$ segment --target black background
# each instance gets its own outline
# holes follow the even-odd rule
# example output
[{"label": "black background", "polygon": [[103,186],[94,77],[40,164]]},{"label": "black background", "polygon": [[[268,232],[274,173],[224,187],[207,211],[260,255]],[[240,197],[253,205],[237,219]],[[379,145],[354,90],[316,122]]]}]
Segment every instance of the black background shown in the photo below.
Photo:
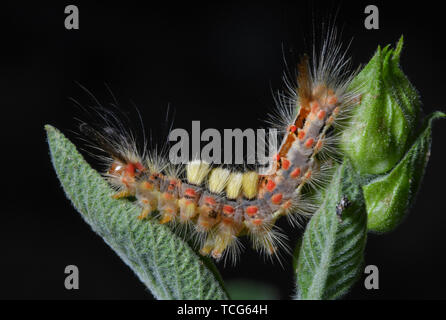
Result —
[{"label": "black background", "polygon": [[[283,88],[282,77],[285,67],[283,55],[291,68],[311,41],[312,18],[317,26],[338,11],[336,24],[343,29],[344,42],[353,37],[351,52],[355,66],[368,61],[378,45],[394,44],[404,33],[405,45],[401,60],[403,69],[420,93],[426,114],[439,109],[444,110],[444,84],[441,43],[444,39],[442,21],[435,16],[441,9],[430,3],[344,1],[242,2],[195,2],[153,4],[126,1],[126,3],[62,1],[52,5],[41,1],[24,4],[2,3],[0,79],[2,132],[2,199],[0,243],[0,298],[49,299],[148,299],[150,294],[132,272],[98,236],[94,234],[65,197],[51,165],[43,125],[52,124],[71,137],[70,130],[76,129],[73,119],[79,113],[68,97],[89,105],[92,101],[76,82],[91,90],[101,102],[110,102],[111,98],[104,83],[108,84],[124,109],[131,110],[132,101],[138,106],[147,128],[151,128],[155,141],[165,142],[165,115],[168,103],[176,111],[174,127],[190,129],[192,120],[201,120],[201,128],[257,128],[266,125],[262,120],[274,106],[272,92]],[[432,154],[419,196],[407,219],[396,231],[383,236],[369,235],[364,262],[380,267],[380,290],[365,290],[362,276],[346,299],[446,298],[444,291],[446,214],[444,200],[444,123],[439,121],[434,125]],[[266,262],[249,248],[236,267],[218,267],[226,281],[244,278],[273,285],[279,290],[279,298],[286,299],[293,293],[293,271],[288,263],[284,267]],[[372,3],[378,5],[380,12],[380,30],[365,30],[364,25],[364,7]],[[69,4],[77,4],[80,11],[80,30],[65,30],[64,25],[64,7]],[[64,289],[64,267],[71,263],[80,268],[80,291]]]}]

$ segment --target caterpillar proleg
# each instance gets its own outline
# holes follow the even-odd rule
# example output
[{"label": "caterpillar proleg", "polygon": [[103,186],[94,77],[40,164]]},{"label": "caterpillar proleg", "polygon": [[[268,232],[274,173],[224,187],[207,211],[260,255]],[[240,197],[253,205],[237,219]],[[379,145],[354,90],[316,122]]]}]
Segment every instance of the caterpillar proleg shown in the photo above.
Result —
[{"label": "caterpillar proleg", "polygon": [[272,165],[266,173],[250,170],[242,172],[223,167],[219,167],[198,159],[189,162],[185,165],[172,165],[156,152],[138,152],[132,136],[119,128],[106,127],[97,129],[82,123],[81,130],[96,146],[109,156],[105,159],[108,168],[104,175],[116,191],[113,198],[135,197],[141,211],[137,219],[148,219],[157,211],[160,224],[170,224],[175,228],[192,232],[198,244],[200,253],[218,260],[229,257],[232,261],[236,260],[242,248],[239,238],[244,235],[248,236],[254,249],[270,257],[277,256],[282,248],[286,248],[286,237],[276,225],[277,219],[285,215],[292,224],[297,224],[302,217],[310,216],[316,208],[305,194],[305,189],[316,188],[324,180],[323,176],[329,172],[336,152],[336,135],[333,129],[338,121],[348,116],[348,110],[359,102],[360,90],[350,86],[354,75],[349,66],[350,61],[336,40],[334,33],[330,32],[319,54],[313,53],[313,58],[303,55],[297,67],[298,75],[294,86],[290,80],[286,86],[288,91],[277,99],[276,115],[280,118],[272,121],[279,124],[283,137],[277,152],[271,161]]}]

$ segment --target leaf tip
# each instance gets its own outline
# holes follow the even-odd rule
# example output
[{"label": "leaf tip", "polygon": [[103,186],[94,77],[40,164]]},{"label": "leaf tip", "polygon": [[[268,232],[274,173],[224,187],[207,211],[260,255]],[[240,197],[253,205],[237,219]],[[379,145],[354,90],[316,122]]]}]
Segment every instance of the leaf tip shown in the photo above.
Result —
[{"label": "leaf tip", "polygon": [[47,124],[45,124],[44,127],[45,130],[47,135],[48,136],[55,133],[60,133],[60,131],[58,129],[51,125]]},{"label": "leaf tip", "polygon": [[394,48],[393,56],[393,60],[399,62],[401,51],[402,53],[402,50],[404,42],[404,35],[401,35],[401,36],[398,42],[397,43],[395,50]]},{"label": "leaf tip", "polygon": [[434,113],[433,117],[436,118],[444,118],[446,117],[446,113],[439,111],[438,111]]}]

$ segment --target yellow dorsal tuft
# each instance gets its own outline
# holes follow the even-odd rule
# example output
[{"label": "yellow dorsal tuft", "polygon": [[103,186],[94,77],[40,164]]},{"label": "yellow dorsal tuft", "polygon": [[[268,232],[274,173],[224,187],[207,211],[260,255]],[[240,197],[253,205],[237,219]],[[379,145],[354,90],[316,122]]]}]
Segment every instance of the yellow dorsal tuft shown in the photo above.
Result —
[{"label": "yellow dorsal tuft", "polygon": [[242,180],[243,174],[238,172],[235,172],[230,174],[227,184],[226,188],[226,192],[227,198],[231,199],[235,199],[239,196],[242,185]]},{"label": "yellow dorsal tuft", "polygon": [[242,185],[243,192],[245,197],[249,199],[250,199],[254,198],[257,194],[258,188],[258,173],[254,171],[250,171],[243,174]]},{"label": "yellow dorsal tuft", "polygon": [[209,183],[209,190],[214,193],[219,193],[223,191],[228,181],[230,175],[230,171],[226,169],[218,168],[215,169],[210,172]]},{"label": "yellow dorsal tuft", "polygon": [[207,163],[199,160],[195,160],[188,163],[186,168],[187,178],[188,182],[195,185],[200,185],[206,177],[208,174],[210,170],[210,165]]}]

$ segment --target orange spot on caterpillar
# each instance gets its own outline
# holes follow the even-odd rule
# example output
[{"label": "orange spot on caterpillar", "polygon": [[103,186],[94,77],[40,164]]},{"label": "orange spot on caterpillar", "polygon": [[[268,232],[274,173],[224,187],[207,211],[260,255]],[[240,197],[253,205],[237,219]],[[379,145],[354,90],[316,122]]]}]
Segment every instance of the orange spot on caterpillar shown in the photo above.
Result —
[{"label": "orange spot on caterpillar", "polygon": [[258,211],[258,210],[257,206],[248,206],[246,209],[246,213],[250,216],[255,215]]},{"label": "orange spot on caterpillar", "polygon": [[283,209],[288,209],[292,206],[292,202],[293,201],[289,200],[285,202],[282,206]]},{"label": "orange spot on caterpillar", "polygon": [[232,206],[228,205],[224,205],[223,208],[223,212],[227,214],[233,214],[235,210]]},{"label": "orange spot on caterpillar", "polygon": [[208,196],[209,197],[205,197],[205,202],[211,205],[215,205],[216,204],[216,200],[212,197]]},{"label": "orange spot on caterpillar", "polygon": [[149,204],[149,200],[145,199],[143,199],[140,201],[144,204]]},{"label": "orange spot on caterpillar", "polygon": [[282,167],[284,170],[288,170],[290,166],[290,161],[287,159],[283,158],[282,161]]},{"label": "orange spot on caterpillar", "polygon": [[135,173],[135,165],[133,163],[129,163],[125,168],[125,174],[131,177],[134,177]]},{"label": "orange spot on caterpillar", "polygon": [[300,168],[296,168],[296,169],[292,171],[290,175],[291,175],[292,178],[296,178],[300,175],[301,171],[301,169]]},{"label": "orange spot on caterpillar", "polygon": [[278,194],[273,195],[271,199],[272,203],[275,204],[280,204],[281,200],[282,202],[283,197],[282,193],[278,193]]},{"label": "orange spot on caterpillar", "polygon": [[145,181],[142,183],[142,187],[147,190],[153,190],[153,184],[147,181]]},{"label": "orange spot on caterpillar", "polygon": [[309,138],[306,142],[305,145],[307,148],[311,148],[314,142],[314,139],[313,138]]},{"label": "orange spot on caterpillar", "polygon": [[329,105],[333,105],[337,103],[338,100],[336,96],[334,95],[333,95],[329,97],[327,101],[327,102]]},{"label": "orange spot on caterpillar", "polygon": [[196,193],[194,189],[190,188],[189,188],[185,190],[185,194],[191,197],[195,197],[196,195]]},{"label": "orange spot on caterpillar", "polygon": [[303,130],[299,130],[298,134],[298,138],[299,140],[303,140],[305,136],[305,131]]},{"label": "orange spot on caterpillar", "polygon": [[313,101],[310,103],[311,111],[314,114],[316,114],[319,107],[319,105],[317,101]]},{"label": "orange spot on caterpillar", "polygon": [[227,225],[230,225],[234,223],[233,219],[231,218],[224,218],[223,216],[222,220],[222,224],[223,223]]},{"label": "orange spot on caterpillar", "polygon": [[166,192],[167,193],[163,193],[163,195],[164,199],[169,200],[171,200],[175,197],[171,194]]},{"label": "orange spot on caterpillar", "polygon": [[273,191],[276,186],[276,183],[271,179],[269,179],[267,183],[266,187],[270,192]]},{"label": "orange spot on caterpillar", "polygon": [[320,110],[317,115],[317,116],[319,120],[323,120],[326,114],[327,113],[323,110]]},{"label": "orange spot on caterpillar", "polygon": [[263,223],[263,219],[253,219],[252,222],[254,225],[258,226],[262,224]]},{"label": "orange spot on caterpillar", "polygon": [[277,154],[275,157],[276,161],[279,161],[281,156],[279,155],[281,154]]},{"label": "orange spot on caterpillar", "polygon": [[142,172],[146,170],[145,167],[140,163],[139,162],[135,163],[136,170],[137,169]]},{"label": "orange spot on caterpillar", "polygon": [[139,176],[145,169],[142,165],[141,163],[137,162],[135,163],[128,163],[125,167],[125,174],[127,177],[134,178],[135,176]]},{"label": "orange spot on caterpillar", "polygon": [[173,191],[175,189],[176,183],[177,182],[171,181],[170,181],[167,189],[170,191]]},{"label": "orange spot on caterpillar", "polygon": [[337,107],[333,110],[333,114],[337,115],[338,114],[340,110],[339,107]]},{"label": "orange spot on caterpillar", "polygon": [[308,170],[305,175],[306,180],[307,179],[311,178],[312,173],[311,170]]},{"label": "orange spot on caterpillar", "polygon": [[289,127],[289,131],[294,133],[297,129],[298,128],[294,125],[292,125]]}]

